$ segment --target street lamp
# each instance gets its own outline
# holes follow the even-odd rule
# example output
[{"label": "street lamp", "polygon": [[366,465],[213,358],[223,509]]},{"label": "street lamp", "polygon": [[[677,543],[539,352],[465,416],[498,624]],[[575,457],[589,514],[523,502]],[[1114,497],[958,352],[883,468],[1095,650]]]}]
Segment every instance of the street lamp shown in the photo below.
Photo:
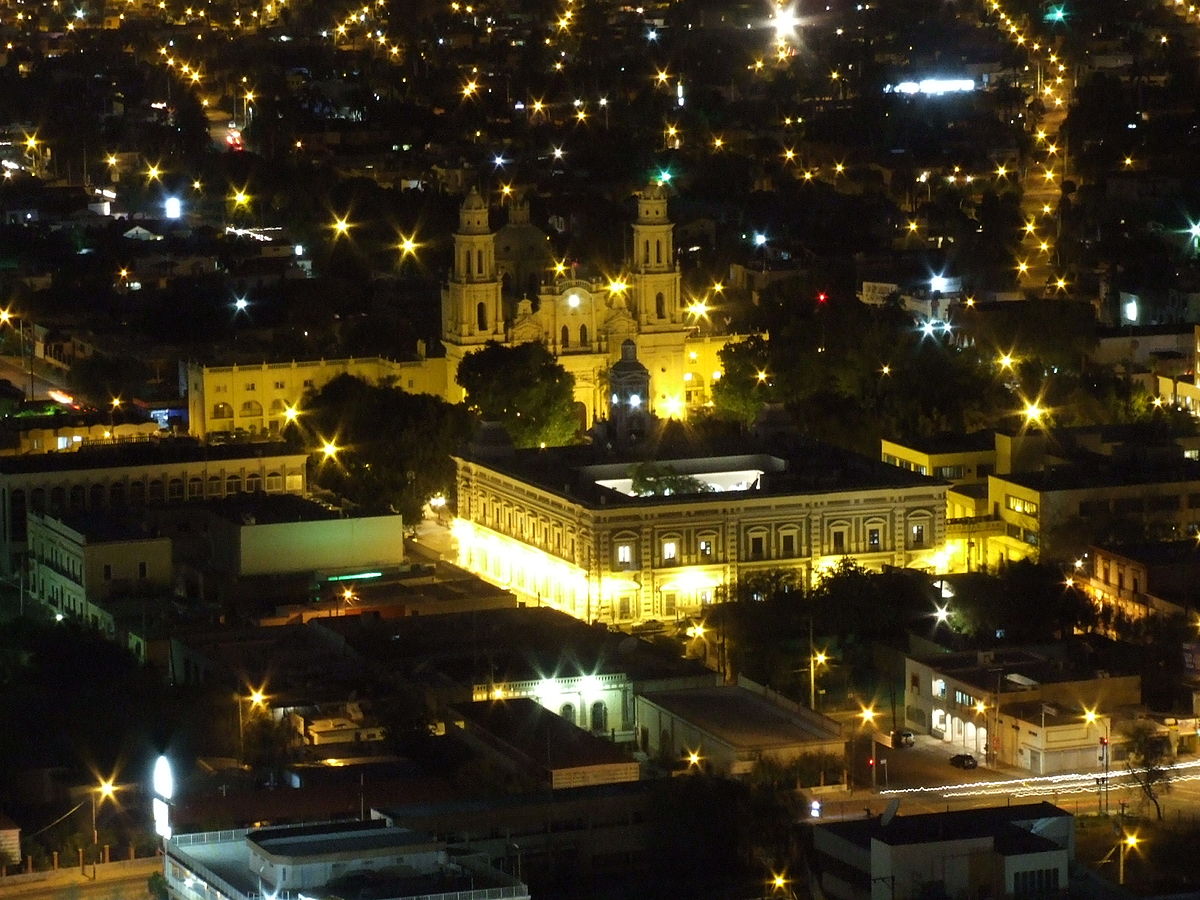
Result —
[{"label": "street lamp", "polygon": [[1119,862],[1118,885],[1124,885],[1125,881],[1125,860],[1127,851],[1133,849],[1137,848],[1140,842],[1136,834],[1125,834],[1118,845],[1119,853]]},{"label": "street lamp", "polygon": [[[116,788],[112,780],[103,781],[96,787],[89,791],[89,798],[91,802],[93,848],[98,845],[97,812],[97,807],[106,799],[111,799],[115,794]],[[99,801],[96,800],[99,795]]]},{"label": "street lamp", "polygon": [[251,710],[265,706],[267,696],[262,689],[253,689],[248,696],[244,697],[240,694],[235,694],[235,700],[238,718],[239,760],[244,760],[244,723],[242,709],[243,702],[249,701]]},{"label": "street lamp", "polygon": [[810,651],[810,663],[809,667],[810,681],[810,707],[815,713],[816,709],[815,701],[816,695],[815,679],[817,667],[827,663],[828,657],[824,651]]}]

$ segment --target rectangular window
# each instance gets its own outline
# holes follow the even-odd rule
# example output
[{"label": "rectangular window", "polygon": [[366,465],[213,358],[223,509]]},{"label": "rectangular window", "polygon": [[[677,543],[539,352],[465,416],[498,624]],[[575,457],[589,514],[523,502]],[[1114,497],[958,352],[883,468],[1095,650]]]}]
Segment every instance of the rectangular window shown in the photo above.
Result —
[{"label": "rectangular window", "polygon": [[1037,503],[1010,494],[1006,496],[1006,505],[1008,509],[1024,515],[1036,516],[1038,512],[1038,507]]},{"label": "rectangular window", "polygon": [[665,592],[663,595],[663,614],[666,616],[675,616],[676,612],[677,596],[675,592]]},{"label": "rectangular window", "polygon": [[796,539],[794,534],[787,533],[781,536],[782,555],[789,558],[796,555],[796,546],[795,548]]},{"label": "rectangular window", "polygon": [[879,550],[881,545],[880,534],[880,528],[870,528],[868,531],[868,548],[873,551]]},{"label": "rectangular window", "polygon": [[252,391],[256,390],[256,382],[246,382],[244,388],[247,391]]},{"label": "rectangular window", "polygon": [[912,545],[915,547],[924,546],[925,542],[925,526],[921,524],[911,526]]},{"label": "rectangular window", "polygon": [[944,679],[940,678],[935,678],[932,682],[932,692],[935,698],[944,699],[946,698],[946,683]]},{"label": "rectangular window", "polygon": [[283,390],[286,386],[286,382],[278,380],[274,382],[274,388],[278,390]]},{"label": "rectangular window", "polygon": [[711,558],[713,552],[712,541],[707,539],[703,539],[698,542],[698,550],[700,558]]},{"label": "rectangular window", "polygon": [[962,479],[966,473],[963,465],[955,466],[943,466],[935,467],[934,472],[934,477],[950,480]]},{"label": "rectangular window", "polygon": [[752,536],[751,539],[751,548],[750,546],[751,557],[755,559],[761,559],[764,554],[764,538],[761,536]]},{"label": "rectangular window", "polygon": [[832,531],[832,540],[833,552],[839,554],[844,554],[846,551],[846,532],[842,530]]},{"label": "rectangular window", "polygon": [[664,541],[662,545],[662,558],[664,562],[673,562],[677,559],[678,550],[676,541],[671,540],[669,541]]},{"label": "rectangular window", "polygon": [[617,562],[621,565],[628,565],[632,563],[632,546],[629,544],[621,544],[617,546]]}]

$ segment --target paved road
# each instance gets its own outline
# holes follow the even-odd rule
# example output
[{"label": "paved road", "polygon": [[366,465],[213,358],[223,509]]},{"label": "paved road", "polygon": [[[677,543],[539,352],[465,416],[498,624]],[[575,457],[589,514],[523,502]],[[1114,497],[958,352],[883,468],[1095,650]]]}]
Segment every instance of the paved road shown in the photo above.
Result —
[{"label": "paved road", "polygon": [[[28,361],[23,364],[18,356],[0,356],[0,379],[7,379],[14,385],[28,394],[29,384]],[[33,399],[47,399],[50,388],[61,389],[63,382],[61,378],[46,378],[40,367],[34,378]]]}]

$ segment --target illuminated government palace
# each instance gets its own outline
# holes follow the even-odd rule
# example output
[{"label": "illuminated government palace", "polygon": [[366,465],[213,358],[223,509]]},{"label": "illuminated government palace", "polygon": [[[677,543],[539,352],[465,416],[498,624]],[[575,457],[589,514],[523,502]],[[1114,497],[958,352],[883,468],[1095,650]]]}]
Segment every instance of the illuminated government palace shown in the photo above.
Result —
[{"label": "illuminated government palace", "polygon": [[[654,465],[656,472],[669,472],[674,491],[640,496],[638,455],[611,448],[603,441],[571,447],[514,450],[498,426],[485,426],[481,436],[457,460],[458,517],[454,524],[460,565],[510,589],[526,602],[550,605],[589,621],[624,623],[653,619],[672,620],[697,613],[750,575],[770,569],[792,569],[806,587],[824,570],[848,555],[867,567],[943,565],[947,483],[795,436],[751,437],[697,446],[692,442],[658,444]],[[620,395],[614,407],[628,402]]]},{"label": "illuminated government palace", "polygon": [[435,394],[455,403],[464,397],[455,377],[462,358],[491,341],[508,346],[541,340],[575,379],[575,396],[582,421],[590,425],[607,407],[607,373],[626,339],[635,342],[638,358],[651,370],[651,388],[643,400],[649,410],[664,418],[678,418],[709,401],[712,382],[721,376],[718,352],[732,338],[703,335],[684,304],[665,189],[654,184],[640,193],[631,233],[632,251],[619,278],[594,280],[565,265],[552,266],[546,236],[528,222],[528,209],[522,202],[512,205],[508,224],[496,232],[491,229],[488,205],[475,189],[464,199],[454,240],[454,265],[443,288],[441,341],[446,355],[399,362],[381,358],[295,361],[228,366],[189,366],[189,430],[200,436],[224,433],[275,434],[284,426],[286,411],[301,405],[305,392],[319,389],[339,374],[352,374],[374,383],[387,378],[408,391]]}]

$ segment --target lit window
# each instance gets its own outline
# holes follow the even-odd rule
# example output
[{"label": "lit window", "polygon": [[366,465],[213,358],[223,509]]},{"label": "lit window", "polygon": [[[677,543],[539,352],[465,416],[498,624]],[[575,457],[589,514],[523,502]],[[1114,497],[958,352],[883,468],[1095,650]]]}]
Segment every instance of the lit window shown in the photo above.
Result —
[{"label": "lit window", "polygon": [[674,561],[677,557],[677,543],[673,540],[668,541],[664,541],[662,545],[662,557],[664,561]]},{"label": "lit window", "polygon": [[632,546],[629,544],[621,544],[617,546],[617,560],[619,564],[632,564]]},{"label": "lit window", "polygon": [[706,558],[712,556],[712,541],[707,539],[703,539],[699,541],[699,555]]}]

